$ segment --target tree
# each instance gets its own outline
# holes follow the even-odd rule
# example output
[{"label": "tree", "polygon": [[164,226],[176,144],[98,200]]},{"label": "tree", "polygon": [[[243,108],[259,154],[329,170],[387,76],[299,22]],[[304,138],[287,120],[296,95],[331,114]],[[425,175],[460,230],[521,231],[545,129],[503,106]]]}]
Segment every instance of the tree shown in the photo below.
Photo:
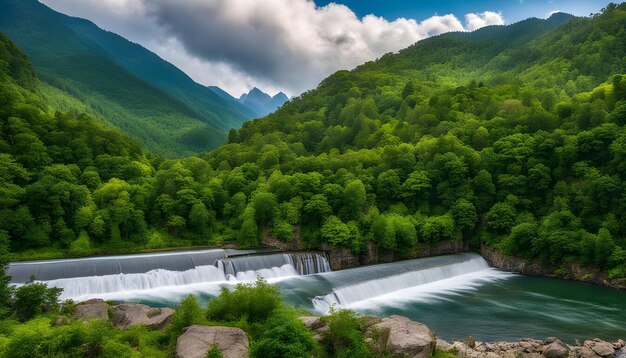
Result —
[{"label": "tree", "polygon": [[606,268],[610,257],[614,250],[616,246],[611,236],[610,232],[606,228],[601,228],[598,234],[598,238],[595,244],[595,259],[594,261],[596,266],[602,269]]},{"label": "tree", "polygon": [[256,217],[255,209],[252,207],[247,207],[243,213],[241,219],[242,223],[237,240],[239,244],[242,248],[247,248],[256,247],[258,244],[258,235],[259,235]]},{"label": "tree", "polygon": [[321,194],[316,194],[309,199],[304,205],[303,210],[306,215],[303,221],[311,222],[319,224],[323,222],[333,211],[330,205],[328,204],[325,196]]},{"label": "tree", "polygon": [[364,184],[360,180],[356,179],[348,183],[345,188],[343,198],[342,218],[347,219],[359,219],[363,212],[366,201],[366,192]]},{"label": "tree", "polygon": [[330,216],[324,223],[320,231],[323,239],[329,243],[334,246],[341,246],[350,247],[351,235],[350,230],[347,225],[342,222],[338,217],[334,216]]},{"label": "tree", "polygon": [[497,232],[502,233],[506,232],[513,227],[516,217],[517,213],[515,209],[509,203],[505,202],[495,203],[491,208],[488,213],[488,224],[490,228]]},{"label": "tree", "polygon": [[275,215],[278,209],[278,204],[275,195],[271,193],[265,192],[259,192],[253,196],[252,201],[252,205],[255,211],[255,216],[257,221],[262,225],[271,222]]},{"label": "tree", "polygon": [[476,210],[473,204],[468,201],[464,199],[459,199],[451,209],[452,217],[454,218],[456,226],[458,227],[461,232],[466,233],[474,228],[477,222],[477,217]]}]

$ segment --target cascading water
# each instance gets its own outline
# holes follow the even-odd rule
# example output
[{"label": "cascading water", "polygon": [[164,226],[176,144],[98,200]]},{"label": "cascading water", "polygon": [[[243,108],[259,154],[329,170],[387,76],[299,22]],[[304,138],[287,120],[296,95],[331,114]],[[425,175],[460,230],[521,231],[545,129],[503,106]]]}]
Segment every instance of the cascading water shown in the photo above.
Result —
[{"label": "cascading water", "polygon": [[280,254],[257,256],[247,256],[221,259],[217,260],[217,266],[223,270],[228,275],[236,276],[240,273],[254,271],[266,268],[289,266],[293,268],[295,274],[306,275],[331,271],[330,265],[324,255],[316,253],[287,253]]},{"label": "cascading water", "polygon": [[94,257],[88,258],[25,262],[11,263],[7,268],[7,275],[11,276],[11,283],[26,283],[33,277],[40,281],[45,281],[79,277],[143,273],[154,270],[185,271],[200,266],[213,265],[216,260],[227,256],[226,251],[221,249],[211,249],[213,250],[188,251],[148,254]]},{"label": "cascading water", "polygon": [[[162,254],[123,256],[99,258],[50,261],[12,264],[10,272],[17,273],[19,279],[38,273],[37,280],[42,281],[50,286],[63,288],[61,299],[81,299],[130,291],[140,291],[205,283],[218,284],[253,281],[259,276],[271,280],[330,271],[330,267],[324,255],[317,253],[293,253],[243,256],[227,258],[224,250],[209,250],[211,251]],[[102,275],[92,274],[95,272],[106,272]],[[14,283],[22,283],[27,280],[21,282],[14,279]],[[228,252],[234,255],[238,252]]]},{"label": "cascading water", "polygon": [[[467,259],[463,261],[417,268],[412,271],[368,280],[350,285],[334,288],[332,292],[323,296],[318,296],[313,299],[313,305],[318,312],[327,313],[332,306],[343,307],[350,307],[362,303],[367,300],[394,295],[403,290],[432,285],[437,287],[431,287],[439,291],[456,288],[482,280],[487,280],[508,274],[491,269],[483,258],[477,255],[465,254]],[[450,281],[448,287],[444,287],[446,281]],[[415,297],[416,292],[410,294]]]}]

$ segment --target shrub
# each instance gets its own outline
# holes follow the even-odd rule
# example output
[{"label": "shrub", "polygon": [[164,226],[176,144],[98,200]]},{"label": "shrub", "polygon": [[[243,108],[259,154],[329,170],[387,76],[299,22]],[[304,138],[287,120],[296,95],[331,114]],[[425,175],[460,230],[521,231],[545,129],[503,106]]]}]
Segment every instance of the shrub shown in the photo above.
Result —
[{"label": "shrub", "polygon": [[206,358],[223,358],[223,356],[216,344],[213,344],[209,350],[206,355]]},{"label": "shrub", "polygon": [[183,328],[195,324],[207,324],[204,311],[198,302],[195,296],[190,295],[181,301],[173,316],[169,327],[169,331],[173,336],[175,338],[181,333]]},{"label": "shrub", "polygon": [[331,315],[322,318],[327,324],[329,329],[324,337],[322,342],[328,356],[341,357],[372,357],[373,355],[369,350],[364,340],[362,322],[354,311],[341,309],[339,310],[331,309]]},{"label": "shrub", "polygon": [[43,312],[49,312],[58,309],[58,298],[62,291],[60,288],[48,288],[47,284],[39,283],[30,283],[17,288],[15,292],[15,300],[14,304],[15,312],[19,320],[26,321]]},{"label": "shrub", "polygon": [[291,310],[279,309],[270,317],[264,325],[263,333],[257,342],[253,343],[251,351],[251,357],[268,358],[295,358],[311,356],[317,347],[311,332],[304,326],[303,322],[299,320],[296,313]]},{"label": "shrub", "polygon": [[207,309],[207,318],[210,320],[228,322],[234,322],[243,319],[249,322],[254,323],[261,322],[267,319],[274,311],[282,306],[282,299],[278,287],[268,284],[265,279],[259,277],[255,283],[237,284],[232,292],[224,286],[219,296],[209,301]]}]

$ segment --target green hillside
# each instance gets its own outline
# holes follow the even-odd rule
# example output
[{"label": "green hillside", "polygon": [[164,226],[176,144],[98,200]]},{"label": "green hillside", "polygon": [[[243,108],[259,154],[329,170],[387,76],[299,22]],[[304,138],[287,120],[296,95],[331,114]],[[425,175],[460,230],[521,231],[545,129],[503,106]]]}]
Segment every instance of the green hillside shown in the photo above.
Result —
[{"label": "green hillside", "polygon": [[[621,74],[626,73],[626,5],[610,5],[603,13],[590,18],[575,18],[559,13],[547,20],[531,19],[512,25],[489,27],[470,33],[450,33],[422,41],[396,54],[390,54],[351,71],[339,71],[322,82],[317,89],[304,94],[268,117],[245,124],[242,129],[229,135],[229,143],[205,156],[212,166],[223,170],[224,183],[231,184],[230,195],[240,191],[252,199],[242,216],[241,240],[256,238],[246,222],[268,224],[273,235],[289,240],[293,232],[290,224],[301,224],[301,236],[312,248],[324,241],[362,254],[372,243],[379,251],[411,256],[420,246],[435,244],[443,240],[463,240],[473,248],[486,243],[506,253],[542,261],[558,269],[564,263],[577,262],[609,270],[611,277],[624,277],[626,270],[626,222],[623,209],[626,201],[623,143],[626,139],[626,81]],[[265,210],[262,203],[271,202],[277,210]]]},{"label": "green hillside", "polygon": [[[476,249],[483,243],[509,254],[541,261],[562,275],[564,265],[575,263],[593,268],[615,280],[626,278],[626,130],[626,35],[626,5],[612,6],[592,18],[573,18],[559,13],[546,20],[531,19],[509,26],[488,27],[472,33],[454,33],[435,37],[350,71],[339,71],[322,82],[318,88],[294,99],[269,116],[249,123],[229,134],[229,143],[203,156],[174,160],[149,160],[133,142],[81,115],[54,113],[58,103],[71,108],[73,100],[48,91],[42,99],[38,93],[46,86],[37,83],[24,57],[4,39],[3,67],[2,96],[11,100],[2,106],[2,184],[0,226],[14,253],[48,248],[58,254],[86,254],[118,248],[130,250],[184,244],[218,244],[230,240],[244,247],[257,246],[263,232],[286,242],[297,240],[307,249],[325,245],[359,254],[374,251],[381,259],[412,257],[426,247],[452,240]],[[59,98],[50,105],[47,98]]]},{"label": "green hillside", "polygon": [[92,113],[111,123],[145,143],[153,152],[170,156],[182,156],[213,148],[223,142],[229,128],[238,127],[247,119],[252,117],[252,113],[243,107],[225,102],[212,91],[194,82],[174,66],[162,60],[149,51],[118,36],[100,29],[90,22],[57,13],[34,0],[21,1],[13,0],[1,0],[0,5],[0,29],[26,52],[32,61],[39,76],[44,82],[76,98],[86,104]]}]

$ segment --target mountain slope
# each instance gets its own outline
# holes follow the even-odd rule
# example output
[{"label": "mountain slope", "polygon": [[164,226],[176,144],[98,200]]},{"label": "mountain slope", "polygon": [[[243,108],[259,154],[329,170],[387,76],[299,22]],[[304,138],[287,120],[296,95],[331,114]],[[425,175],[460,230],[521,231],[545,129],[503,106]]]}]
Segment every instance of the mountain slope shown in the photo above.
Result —
[{"label": "mountain slope", "polygon": [[[219,168],[224,182],[232,185],[233,198],[240,189],[251,200],[241,217],[240,240],[255,243],[249,222],[269,227],[268,234],[292,246],[293,224],[299,225],[298,235],[304,247],[336,247],[371,257],[413,257],[429,246],[448,240],[479,249],[483,245],[545,265],[543,272],[597,282],[610,278],[617,287],[626,281],[626,165],[626,130],[626,4],[609,6],[601,13],[587,19],[557,13],[547,20],[531,19],[507,26],[486,27],[471,33],[450,33],[427,39],[395,54],[389,54],[350,71],[340,71],[323,80],[317,88],[298,97],[268,116],[245,124],[239,131],[229,134],[229,143],[204,156],[214,168]],[[586,278],[568,270],[577,265],[587,266],[592,273]],[[268,178],[260,184],[244,179],[260,170]],[[264,206],[274,201],[275,212]]]},{"label": "mountain slope", "polygon": [[62,15],[33,0],[1,0],[0,5],[0,30],[9,36],[28,54],[42,80],[88,104],[92,111],[147,144],[153,151],[164,154],[179,156],[212,148],[221,142],[229,128],[238,126],[252,114],[244,108],[226,102],[210,91],[194,82],[176,68],[145,49],[118,36],[104,31],[87,21]]}]

